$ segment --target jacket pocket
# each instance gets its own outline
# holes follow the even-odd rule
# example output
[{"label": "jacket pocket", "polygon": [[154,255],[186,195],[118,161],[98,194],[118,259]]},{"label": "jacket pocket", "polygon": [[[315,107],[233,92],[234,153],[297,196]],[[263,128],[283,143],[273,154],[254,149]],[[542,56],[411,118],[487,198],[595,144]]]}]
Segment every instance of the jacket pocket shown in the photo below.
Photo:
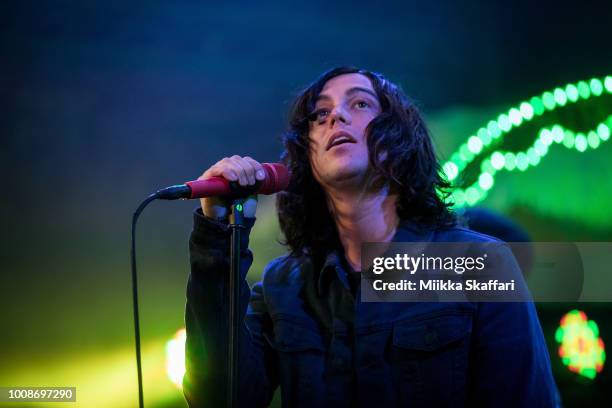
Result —
[{"label": "jacket pocket", "polygon": [[323,352],[325,350],[323,338],[316,328],[308,328],[303,325],[287,319],[279,319],[274,322],[273,328],[274,332],[272,336],[266,335],[266,339],[275,350],[283,352],[296,352],[310,350]]},{"label": "jacket pocket", "polygon": [[322,380],[324,371],[325,347],[323,337],[316,326],[311,328],[289,319],[283,318],[274,320],[273,333],[264,335],[276,354],[283,406],[300,407],[311,407],[322,406],[325,388]]},{"label": "jacket pocket", "polygon": [[393,330],[393,345],[397,347],[409,350],[428,352],[432,352],[450,345],[461,340],[467,336],[471,331],[472,317],[465,314],[452,314],[439,316],[417,321],[404,321],[395,323]]},{"label": "jacket pocket", "polygon": [[463,405],[467,376],[470,336],[472,328],[472,315],[452,313],[451,314],[437,315],[417,320],[396,322],[393,327],[389,357],[391,361],[393,375],[400,406],[432,406],[451,407]]}]

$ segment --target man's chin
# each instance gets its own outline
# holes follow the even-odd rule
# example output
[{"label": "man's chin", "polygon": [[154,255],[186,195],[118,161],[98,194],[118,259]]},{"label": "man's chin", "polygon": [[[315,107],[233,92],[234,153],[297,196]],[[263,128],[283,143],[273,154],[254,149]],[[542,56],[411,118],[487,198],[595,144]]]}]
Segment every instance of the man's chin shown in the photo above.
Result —
[{"label": "man's chin", "polygon": [[364,187],[366,183],[366,171],[362,169],[349,169],[345,168],[343,169],[339,169],[328,176],[328,184],[335,186],[352,187],[357,186]]}]

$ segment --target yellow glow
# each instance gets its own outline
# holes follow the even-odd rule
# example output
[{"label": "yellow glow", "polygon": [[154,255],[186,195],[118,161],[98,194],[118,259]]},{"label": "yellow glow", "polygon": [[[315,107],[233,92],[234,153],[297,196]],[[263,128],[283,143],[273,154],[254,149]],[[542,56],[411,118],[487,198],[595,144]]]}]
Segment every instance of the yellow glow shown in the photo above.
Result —
[{"label": "yellow glow", "polygon": [[185,372],[185,352],[186,330],[183,328],[176,332],[174,338],[168,341],[166,345],[166,366],[167,374],[171,381],[180,389],[182,389],[182,383]]},{"label": "yellow glow", "polygon": [[[76,403],[53,403],[53,407],[95,407],[132,408],[138,406],[138,392],[135,353],[133,347],[107,351],[75,352],[50,360],[42,361],[33,357],[31,361],[20,361],[19,368],[11,371],[10,376],[0,377],[0,384],[24,386],[76,386]],[[170,403],[183,404],[184,402],[181,392],[169,381],[165,374],[165,339],[142,344],[143,387],[145,407],[166,406]]]}]

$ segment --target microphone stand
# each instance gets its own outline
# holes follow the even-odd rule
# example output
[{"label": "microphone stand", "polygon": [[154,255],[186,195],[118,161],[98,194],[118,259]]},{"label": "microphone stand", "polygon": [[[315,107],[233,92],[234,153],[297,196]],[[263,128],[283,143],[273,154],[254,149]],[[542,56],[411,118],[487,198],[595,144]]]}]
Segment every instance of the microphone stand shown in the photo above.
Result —
[{"label": "microphone stand", "polygon": [[245,199],[237,199],[232,201],[229,227],[231,231],[230,262],[229,287],[229,323],[228,340],[229,346],[227,371],[228,373],[227,383],[228,401],[228,408],[233,408],[237,406],[238,398],[238,364],[239,342],[241,325],[240,316],[240,256],[241,230],[245,228],[244,223],[243,203]]}]

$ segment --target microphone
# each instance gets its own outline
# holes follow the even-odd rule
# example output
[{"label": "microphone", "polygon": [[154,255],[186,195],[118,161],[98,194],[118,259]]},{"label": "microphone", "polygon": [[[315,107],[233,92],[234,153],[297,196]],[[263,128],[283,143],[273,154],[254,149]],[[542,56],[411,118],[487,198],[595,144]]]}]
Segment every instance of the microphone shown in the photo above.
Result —
[{"label": "microphone", "polygon": [[261,163],[265,172],[265,179],[257,181],[254,185],[241,186],[235,181],[229,181],[222,177],[212,177],[207,179],[191,181],[181,184],[172,186],[159,190],[155,193],[156,198],[165,200],[186,199],[192,199],[216,196],[230,198],[240,198],[255,194],[261,194],[270,195],[288,188],[290,178],[290,174],[286,166],[280,163]]}]

